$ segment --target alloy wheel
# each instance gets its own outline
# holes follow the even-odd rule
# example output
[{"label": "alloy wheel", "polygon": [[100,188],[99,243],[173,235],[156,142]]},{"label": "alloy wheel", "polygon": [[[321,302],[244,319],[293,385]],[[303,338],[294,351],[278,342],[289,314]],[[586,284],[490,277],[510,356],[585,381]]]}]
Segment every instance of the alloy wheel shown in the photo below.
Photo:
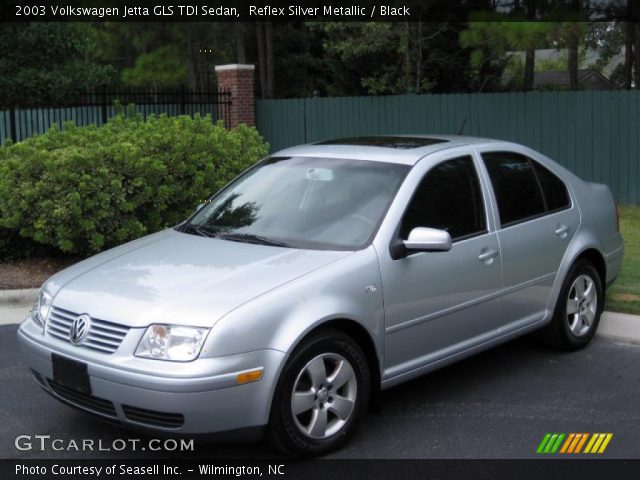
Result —
[{"label": "alloy wheel", "polygon": [[291,410],[296,425],[303,434],[314,439],[325,439],[339,432],[347,422],[353,413],[356,402],[357,390],[357,379],[354,369],[347,359],[337,353],[325,353],[315,357],[305,365],[299,373],[295,381],[291,397]]},{"label": "alloy wheel", "polygon": [[591,328],[596,317],[598,306],[598,299],[597,288],[592,278],[586,274],[582,274],[575,279],[569,291],[566,308],[567,318],[570,330],[575,336],[584,336]]}]

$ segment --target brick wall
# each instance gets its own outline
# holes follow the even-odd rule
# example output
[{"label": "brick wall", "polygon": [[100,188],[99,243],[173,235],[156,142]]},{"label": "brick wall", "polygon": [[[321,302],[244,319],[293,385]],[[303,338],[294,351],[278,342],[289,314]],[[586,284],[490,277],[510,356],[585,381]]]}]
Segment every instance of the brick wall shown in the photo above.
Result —
[{"label": "brick wall", "polygon": [[231,94],[232,102],[229,113],[228,126],[232,128],[242,123],[251,126],[255,126],[254,85],[254,65],[233,64],[231,65],[223,65],[215,67],[219,89],[229,91]]}]

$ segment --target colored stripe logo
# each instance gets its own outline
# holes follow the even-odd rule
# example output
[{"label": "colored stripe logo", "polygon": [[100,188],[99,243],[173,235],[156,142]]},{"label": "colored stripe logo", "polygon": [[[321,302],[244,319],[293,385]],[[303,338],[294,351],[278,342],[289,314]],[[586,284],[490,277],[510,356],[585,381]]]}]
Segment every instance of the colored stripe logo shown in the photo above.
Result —
[{"label": "colored stripe logo", "polygon": [[577,454],[581,453],[588,454],[599,454],[604,453],[613,436],[613,433],[571,433],[567,434],[563,433],[546,433],[538,447],[536,453],[541,454]]}]

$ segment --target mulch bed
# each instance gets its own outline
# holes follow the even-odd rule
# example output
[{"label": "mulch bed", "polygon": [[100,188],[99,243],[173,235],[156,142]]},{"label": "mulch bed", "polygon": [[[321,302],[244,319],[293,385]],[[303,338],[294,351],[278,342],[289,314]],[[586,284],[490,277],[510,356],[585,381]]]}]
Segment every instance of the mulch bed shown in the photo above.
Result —
[{"label": "mulch bed", "polygon": [[37,258],[20,260],[8,262],[0,262],[0,290],[8,289],[37,288],[41,286],[45,280],[55,273],[81,260],[79,257],[72,257],[50,258]]}]

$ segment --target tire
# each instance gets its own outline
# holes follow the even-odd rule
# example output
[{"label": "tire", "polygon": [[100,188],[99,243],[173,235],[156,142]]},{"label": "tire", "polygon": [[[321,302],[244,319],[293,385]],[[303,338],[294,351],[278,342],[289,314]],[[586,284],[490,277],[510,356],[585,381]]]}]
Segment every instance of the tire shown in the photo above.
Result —
[{"label": "tire", "polygon": [[604,305],[604,292],[602,280],[595,266],[587,260],[578,260],[571,268],[566,277],[560,292],[553,317],[551,323],[544,328],[542,332],[547,344],[560,350],[573,351],[581,349],[588,345],[596,333]]},{"label": "tire", "polygon": [[286,454],[298,457],[323,455],[344,445],[354,432],[367,408],[371,390],[369,365],[363,352],[354,340],[338,330],[325,329],[313,334],[294,350],[282,371],[273,399],[267,438],[276,449]]}]

